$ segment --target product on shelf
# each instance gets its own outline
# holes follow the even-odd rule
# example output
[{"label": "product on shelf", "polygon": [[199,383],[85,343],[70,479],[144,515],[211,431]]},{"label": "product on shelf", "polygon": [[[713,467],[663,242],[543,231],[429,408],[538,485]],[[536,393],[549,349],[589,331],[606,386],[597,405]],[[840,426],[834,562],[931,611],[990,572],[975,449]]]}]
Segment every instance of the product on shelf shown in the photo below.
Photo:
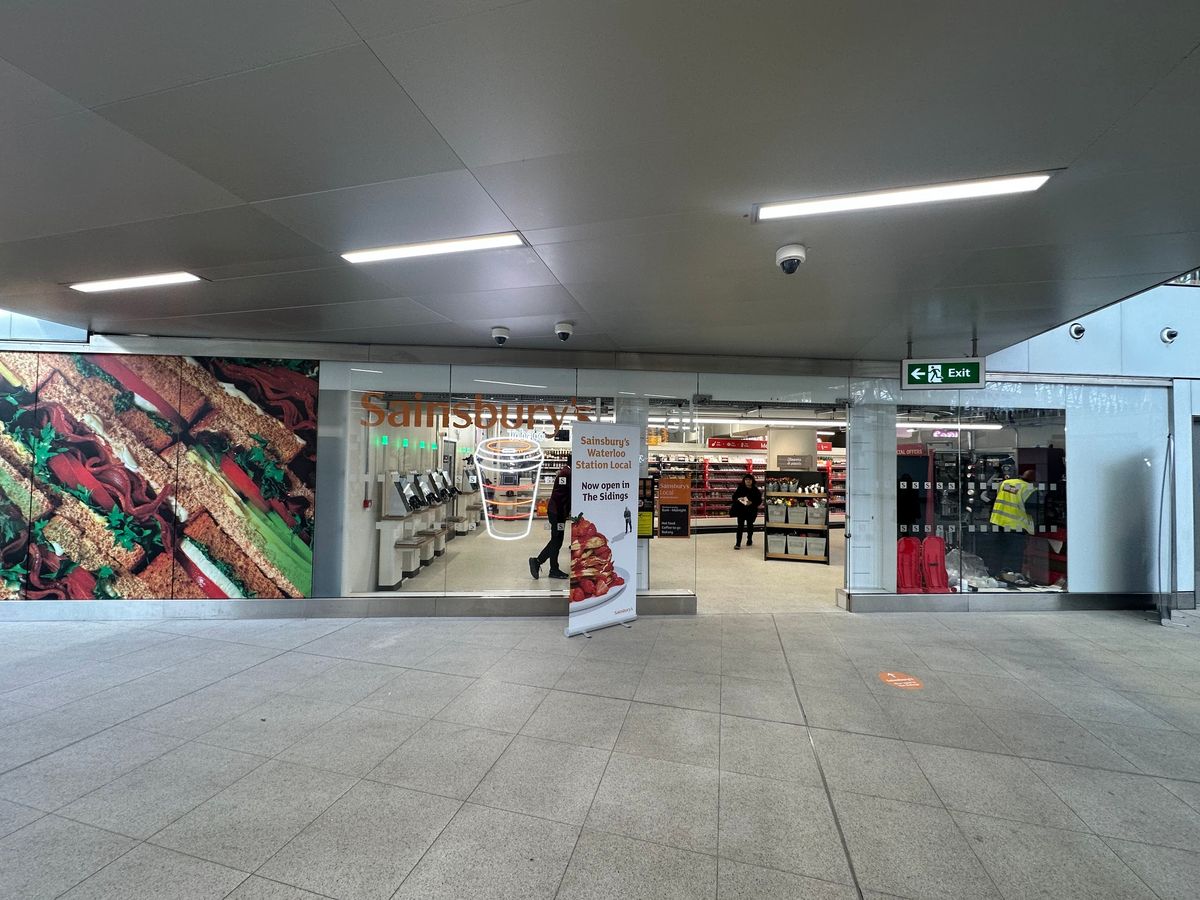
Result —
[{"label": "product on shelf", "polygon": [[829,511],[828,476],[825,470],[813,472],[793,472],[773,471],[765,473],[766,495],[766,524],[767,538],[764,548],[765,558],[815,562],[828,564],[828,527]]}]

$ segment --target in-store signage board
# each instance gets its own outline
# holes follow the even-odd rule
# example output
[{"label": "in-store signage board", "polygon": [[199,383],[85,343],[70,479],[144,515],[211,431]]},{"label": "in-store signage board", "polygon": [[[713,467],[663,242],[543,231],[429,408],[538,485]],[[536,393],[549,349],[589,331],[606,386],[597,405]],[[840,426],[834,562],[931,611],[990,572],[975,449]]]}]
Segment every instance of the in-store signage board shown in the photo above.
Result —
[{"label": "in-store signage board", "polygon": [[707,443],[708,449],[767,450],[767,439],[743,439],[731,438],[709,437]]},{"label": "in-store signage board", "polygon": [[984,359],[979,357],[960,359],[905,359],[902,364],[903,386],[906,389],[966,389],[983,387],[986,383],[986,375]]},{"label": "in-store signage board", "polygon": [[814,457],[810,454],[789,455],[787,454],[777,454],[776,459],[778,468],[782,470],[793,471],[811,471],[814,467]]},{"label": "in-store signage board", "polygon": [[660,476],[659,483],[658,503],[659,509],[659,536],[663,538],[672,537],[685,538],[690,537],[691,480],[687,477]]}]

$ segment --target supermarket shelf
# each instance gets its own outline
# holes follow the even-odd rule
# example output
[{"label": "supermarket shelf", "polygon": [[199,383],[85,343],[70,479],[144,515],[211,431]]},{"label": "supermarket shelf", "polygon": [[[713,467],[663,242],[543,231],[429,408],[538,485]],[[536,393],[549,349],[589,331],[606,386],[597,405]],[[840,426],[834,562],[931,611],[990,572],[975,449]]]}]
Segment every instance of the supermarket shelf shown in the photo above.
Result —
[{"label": "supermarket shelf", "polygon": [[772,553],[767,552],[764,556],[768,559],[775,559],[812,562],[824,563],[828,562],[828,557],[824,556],[814,556]]},{"label": "supermarket shelf", "polygon": [[771,522],[763,523],[765,528],[791,529],[812,530],[822,531],[827,530],[828,525],[795,524]]},{"label": "supermarket shelf", "polygon": [[825,493],[804,493],[780,492],[766,491],[765,496],[790,497],[801,498],[820,499],[829,496]]}]

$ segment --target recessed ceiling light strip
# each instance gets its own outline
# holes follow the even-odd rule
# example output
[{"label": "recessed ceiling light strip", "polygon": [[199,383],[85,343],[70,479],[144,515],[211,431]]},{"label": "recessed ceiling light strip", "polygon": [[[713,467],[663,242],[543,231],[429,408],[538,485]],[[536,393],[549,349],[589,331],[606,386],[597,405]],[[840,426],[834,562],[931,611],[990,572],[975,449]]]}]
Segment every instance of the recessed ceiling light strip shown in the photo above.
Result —
[{"label": "recessed ceiling light strip", "polygon": [[176,272],[77,283],[69,285],[72,290],[88,293],[93,293],[160,286],[170,285],[200,281],[199,277],[188,272],[180,271]]},{"label": "recessed ceiling light strip", "polygon": [[506,248],[524,246],[524,241],[517,232],[496,234],[382,247],[344,252],[341,257],[352,263],[363,263],[430,256],[491,249]]},{"label": "recessed ceiling light strip", "polygon": [[1050,177],[1050,173],[1038,173],[949,183],[882,191],[850,194],[796,201],[787,201],[762,204],[755,209],[757,221],[818,215],[830,213],[865,210],[986,197],[1034,191],[1041,187]]}]

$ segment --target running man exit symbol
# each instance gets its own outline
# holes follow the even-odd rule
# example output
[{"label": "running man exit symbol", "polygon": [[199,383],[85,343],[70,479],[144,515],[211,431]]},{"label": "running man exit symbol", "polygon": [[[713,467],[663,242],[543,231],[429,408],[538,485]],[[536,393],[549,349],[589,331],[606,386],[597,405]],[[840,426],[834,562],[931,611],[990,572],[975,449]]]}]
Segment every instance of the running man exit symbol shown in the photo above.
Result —
[{"label": "running man exit symbol", "polygon": [[930,388],[934,389],[963,388],[969,389],[983,387],[986,382],[985,366],[982,357],[954,360],[903,360],[903,388]]}]

